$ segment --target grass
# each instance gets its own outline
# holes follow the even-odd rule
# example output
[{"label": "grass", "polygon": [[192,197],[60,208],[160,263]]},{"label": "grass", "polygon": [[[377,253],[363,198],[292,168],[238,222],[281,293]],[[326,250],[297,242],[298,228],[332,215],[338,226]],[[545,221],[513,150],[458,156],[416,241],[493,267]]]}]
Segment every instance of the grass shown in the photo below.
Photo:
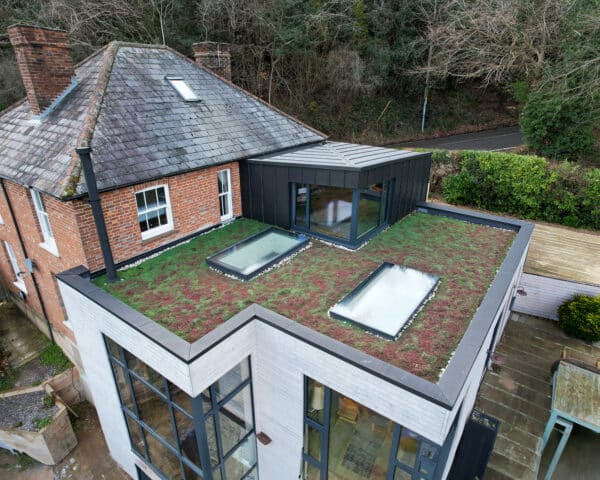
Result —
[{"label": "grass", "polygon": [[38,430],[42,430],[44,428],[48,426],[52,423],[52,418],[53,417],[49,416],[42,419],[33,419],[33,424]]},{"label": "grass", "polygon": [[[309,249],[302,251],[290,261],[267,273],[248,282],[234,280],[207,268],[205,257],[266,227],[262,223],[243,219],[204,235],[130,269],[120,272],[121,282],[107,285],[103,277],[96,279],[95,283],[126,303],[189,341],[194,341],[212,330],[251,303],[258,303],[315,330],[431,381],[436,381],[441,369],[445,367],[485,294],[514,237],[515,233],[436,216],[418,213],[410,215],[373,239],[360,250],[352,252],[314,241]],[[395,342],[368,333],[360,328],[328,317],[328,309],[335,304],[384,261],[404,265],[440,276],[441,280],[437,293]]]},{"label": "grass", "polygon": [[39,360],[42,365],[53,366],[56,368],[55,374],[60,373],[72,367],[73,365],[65,355],[59,346],[55,344],[49,344],[40,354]]}]

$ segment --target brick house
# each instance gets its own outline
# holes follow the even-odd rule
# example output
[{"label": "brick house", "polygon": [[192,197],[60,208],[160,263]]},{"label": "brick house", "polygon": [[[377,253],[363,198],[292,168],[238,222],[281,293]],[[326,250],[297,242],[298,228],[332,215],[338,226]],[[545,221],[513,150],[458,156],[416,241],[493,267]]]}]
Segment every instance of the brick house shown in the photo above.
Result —
[{"label": "brick house", "polygon": [[195,62],[167,47],[111,43],[74,67],[65,32],[17,24],[9,29],[28,97],[0,114],[0,202],[3,280],[17,302],[44,331],[48,330],[78,365],[95,404],[111,455],[133,478],[272,479],[447,479],[483,376],[506,322],[522,270],[532,225],[426,203],[431,154],[327,141],[324,135],[262,102],[204,66],[230,76],[228,46],[206,42],[194,45]]}]

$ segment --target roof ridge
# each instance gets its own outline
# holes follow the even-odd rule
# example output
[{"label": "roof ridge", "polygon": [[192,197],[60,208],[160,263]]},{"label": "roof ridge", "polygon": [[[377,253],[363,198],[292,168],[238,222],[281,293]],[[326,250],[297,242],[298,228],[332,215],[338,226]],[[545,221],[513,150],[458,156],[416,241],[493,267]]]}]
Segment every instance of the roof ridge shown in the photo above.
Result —
[{"label": "roof ridge", "polygon": [[205,66],[199,64],[187,56],[171,47],[165,45],[164,48],[179,56],[199,68],[212,75],[240,91],[244,94],[263,104],[270,109],[282,115],[303,127],[308,129],[318,135],[323,137],[323,140],[327,139],[328,135],[306,124],[297,118],[283,111],[250,92],[232,82],[232,81],[219,75]]},{"label": "roof ridge", "polygon": [[[96,85],[88,107],[81,131],[76,142],[76,148],[89,146],[91,142],[106,90],[111,74],[116,54],[120,47],[120,42],[113,41],[105,46],[106,51],[96,81]],[[77,153],[74,149],[71,154],[72,160],[66,173],[66,177],[63,181],[63,192],[62,197],[70,197],[76,194],[77,186],[81,176],[81,167]]]}]

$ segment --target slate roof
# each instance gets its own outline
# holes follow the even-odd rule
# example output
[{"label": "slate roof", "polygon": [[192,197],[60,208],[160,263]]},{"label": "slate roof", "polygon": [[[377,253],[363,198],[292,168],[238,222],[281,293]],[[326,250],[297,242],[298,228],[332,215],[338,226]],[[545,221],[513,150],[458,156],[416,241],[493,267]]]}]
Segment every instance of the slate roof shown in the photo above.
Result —
[{"label": "slate roof", "polygon": [[313,167],[334,168],[348,170],[358,170],[423,155],[422,153],[406,151],[388,148],[338,142],[323,142],[318,144],[309,145],[281,152],[250,159],[252,163],[266,163],[282,165],[297,165]]},{"label": "slate roof", "polygon": [[[125,44],[113,42],[78,66],[76,70],[78,85],[59,105],[40,122],[32,121],[28,102],[23,101],[0,115],[0,176],[40,190],[57,197],[79,196],[87,191],[77,156],[73,153],[76,147],[91,146],[98,186],[101,191],[289,148],[323,140],[326,136],[282,113],[167,47]],[[198,102],[185,102],[165,79],[168,74],[182,77],[202,101]]]}]

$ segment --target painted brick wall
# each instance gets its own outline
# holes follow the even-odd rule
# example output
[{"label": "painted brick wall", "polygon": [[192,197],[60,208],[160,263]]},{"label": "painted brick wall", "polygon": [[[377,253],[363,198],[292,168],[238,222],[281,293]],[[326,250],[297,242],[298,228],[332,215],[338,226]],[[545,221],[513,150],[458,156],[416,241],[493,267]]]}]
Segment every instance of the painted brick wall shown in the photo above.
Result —
[{"label": "painted brick wall", "polygon": [[[241,203],[239,169],[237,161],[184,174],[103,193],[100,195],[114,260],[118,263],[166,244],[184,236],[220,223],[220,216],[218,194],[217,171],[230,168],[231,172],[234,216],[241,216]],[[142,239],[138,220],[135,193],[150,186],[168,185],[173,223],[173,230],[149,239]],[[98,242],[95,246],[86,249],[87,265],[92,271],[102,268],[103,264]],[[95,228],[92,220],[82,225],[82,237],[87,239],[95,236]]]}]

